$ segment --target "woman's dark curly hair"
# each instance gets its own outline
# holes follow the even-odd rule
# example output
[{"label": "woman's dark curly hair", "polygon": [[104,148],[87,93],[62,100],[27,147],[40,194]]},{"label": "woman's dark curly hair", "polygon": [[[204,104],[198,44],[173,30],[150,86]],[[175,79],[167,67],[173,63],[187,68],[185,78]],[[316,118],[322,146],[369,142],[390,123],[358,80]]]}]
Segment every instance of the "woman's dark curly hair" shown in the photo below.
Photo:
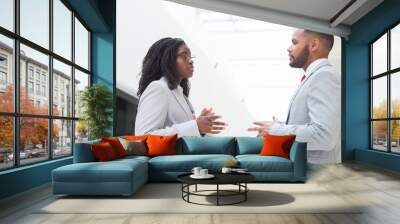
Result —
[{"label": "woman's dark curly hair", "polygon": [[152,45],[143,60],[142,69],[140,75],[139,86],[137,95],[140,97],[145,90],[148,85],[153,81],[158,80],[164,76],[168,81],[168,86],[170,90],[175,89],[179,85],[183,88],[184,95],[188,97],[190,89],[190,84],[187,78],[182,79],[179,84],[180,79],[176,70],[176,61],[178,48],[186,43],[182,39],[178,38],[172,38],[168,37],[159,40]]}]

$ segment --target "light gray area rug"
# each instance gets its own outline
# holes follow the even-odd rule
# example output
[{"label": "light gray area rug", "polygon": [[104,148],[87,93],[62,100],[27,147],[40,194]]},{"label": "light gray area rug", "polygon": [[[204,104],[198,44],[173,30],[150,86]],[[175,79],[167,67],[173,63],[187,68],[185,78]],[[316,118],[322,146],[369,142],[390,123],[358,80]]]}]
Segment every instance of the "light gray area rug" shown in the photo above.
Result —
[{"label": "light gray area rug", "polygon": [[[197,205],[188,203],[182,200],[181,195],[181,185],[177,183],[151,183],[145,185],[134,195],[130,197],[77,197],[65,196],[56,198],[55,200],[37,210],[35,213],[74,214],[96,214],[100,213],[104,214],[147,213],[360,213],[360,209],[357,204],[347,202],[331,192],[316,184],[292,184],[272,183],[248,184],[249,189],[247,201],[236,205],[218,206]],[[214,196],[201,197],[199,196],[194,196],[189,198],[195,202],[212,204],[216,201]],[[231,197],[223,197],[222,203],[228,203],[240,199],[235,196]],[[215,185],[201,185],[197,190],[210,190],[215,189]],[[224,189],[231,189],[235,186],[224,186]]]}]

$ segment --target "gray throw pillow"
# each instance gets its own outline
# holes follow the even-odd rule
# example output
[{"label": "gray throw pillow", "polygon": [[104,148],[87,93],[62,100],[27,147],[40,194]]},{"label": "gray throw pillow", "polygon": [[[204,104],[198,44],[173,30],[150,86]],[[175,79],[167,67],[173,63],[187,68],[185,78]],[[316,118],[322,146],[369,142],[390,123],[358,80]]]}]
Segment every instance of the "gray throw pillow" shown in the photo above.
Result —
[{"label": "gray throw pillow", "polygon": [[119,140],[125,150],[128,156],[129,155],[137,155],[146,156],[147,154],[147,150],[144,142],[139,140],[128,140],[118,137]]}]

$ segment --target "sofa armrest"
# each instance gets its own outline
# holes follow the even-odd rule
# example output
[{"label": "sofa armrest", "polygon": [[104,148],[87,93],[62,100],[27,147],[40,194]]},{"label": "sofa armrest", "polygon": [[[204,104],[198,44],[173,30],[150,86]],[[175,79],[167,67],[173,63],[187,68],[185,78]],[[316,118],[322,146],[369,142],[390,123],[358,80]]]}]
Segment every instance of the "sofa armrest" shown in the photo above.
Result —
[{"label": "sofa armrest", "polygon": [[305,181],[306,179],[307,165],[307,156],[306,143],[294,142],[291,148],[290,155],[290,159],[293,163],[293,177],[295,181]]},{"label": "sofa armrest", "polygon": [[91,150],[91,145],[100,143],[100,141],[98,140],[93,140],[95,141],[91,141],[79,143],[75,143],[74,146],[73,159],[73,163],[78,163],[95,162],[96,160]]}]

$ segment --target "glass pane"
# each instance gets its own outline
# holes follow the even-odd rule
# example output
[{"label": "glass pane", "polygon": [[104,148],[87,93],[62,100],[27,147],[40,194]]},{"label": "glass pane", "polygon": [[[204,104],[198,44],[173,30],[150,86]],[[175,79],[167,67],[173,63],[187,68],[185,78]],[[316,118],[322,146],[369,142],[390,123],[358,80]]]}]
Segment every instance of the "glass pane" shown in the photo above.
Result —
[{"label": "glass pane", "polygon": [[72,83],[71,66],[65,64],[59,61],[54,59],[53,62],[53,115],[67,117],[72,117]]},{"label": "glass pane", "polygon": [[20,31],[22,36],[39,45],[45,48],[48,48],[49,42],[49,0],[34,0],[36,1],[28,0],[20,0]]},{"label": "glass pane", "polygon": [[72,12],[59,0],[53,0],[53,18],[54,16],[53,25],[53,51],[69,60],[72,60],[71,55],[72,46],[71,42],[72,28],[71,20],[72,16]]},{"label": "glass pane", "polygon": [[392,74],[391,77],[391,116],[400,118],[400,72],[394,74]]},{"label": "glass pane", "polygon": [[48,119],[39,118],[21,117],[20,120],[20,164],[25,164],[37,162],[43,160],[49,159],[48,146]]},{"label": "glass pane", "polygon": [[387,71],[387,34],[385,34],[375,42],[372,46],[373,50],[372,54],[373,60],[372,64],[373,68],[373,75],[376,75]]},{"label": "glass pane", "polygon": [[372,133],[373,145],[373,149],[385,151],[387,151],[387,121],[373,121],[372,124]]},{"label": "glass pane", "polygon": [[88,141],[88,131],[86,123],[84,120],[79,120],[75,122],[75,143]]},{"label": "glass pane", "polygon": [[13,118],[9,116],[0,116],[0,166],[0,170],[3,169],[7,168],[12,167],[14,163],[13,148]]},{"label": "glass pane", "polygon": [[394,69],[400,67],[400,25],[397,25],[391,32],[391,69]]},{"label": "glass pane", "polygon": [[393,120],[395,121],[391,121],[391,142],[392,140],[391,147],[391,151],[393,152],[400,153],[400,120]]},{"label": "glass pane", "polygon": [[14,112],[14,88],[13,61],[13,40],[6,37],[0,34],[0,112]]},{"label": "glass pane", "polygon": [[387,118],[387,76],[376,79],[373,80],[373,113],[372,118]]},{"label": "glass pane", "polygon": [[11,31],[15,30],[13,28],[13,19],[14,13],[13,4],[13,0],[0,0],[0,7],[1,11],[0,16],[0,26],[9,30]]},{"label": "glass pane", "polygon": [[53,157],[59,157],[72,154],[72,121],[70,120],[54,120],[53,123]]},{"label": "glass pane", "polygon": [[75,69],[75,110],[75,117],[80,117],[81,112],[80,101],[80,94],[85,88],[85,87],[89,85],[89,75],[80,71],[80,70]]},{"label": "glass pane", "polygon": [[48,56],[21,44],[20,74],[20,80],[21,84],[20,93],[20,107],[21,113],[30,114],[34,114],[47,115],[48,113],[49,98],[48,89],[48,63],[49,59]]},{"label": "glass pane", "polygon": [[89,33],[86,29],[76,17],[75,19],[75,63],[83,67],[84,68],[89,69]]}]

